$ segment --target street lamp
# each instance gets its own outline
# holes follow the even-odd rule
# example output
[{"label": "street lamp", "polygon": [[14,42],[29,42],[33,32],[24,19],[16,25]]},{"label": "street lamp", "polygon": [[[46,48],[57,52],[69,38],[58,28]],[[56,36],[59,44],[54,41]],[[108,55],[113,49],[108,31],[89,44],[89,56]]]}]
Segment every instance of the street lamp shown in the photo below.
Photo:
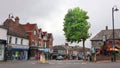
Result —
[{"label": "street lamp", "polygon": [[[114,12],[119,10],[116,5],[112,7],[112,19],[113,31],[113,42],[112,47],[114,50],[115,46],[115,37],[114,33],[115,35],[114,30]],[[116,58],[115,51],[113,51],[112,56],[112,62],[116,62]]]},{"label": "street lamp", "polygon": [[103,49],[102,54],[106,55],[105,54],[105,50],[104,47],[106,43],[107,37],[106,39],[106,35],[104,35],[103,38],[103,42],[102,51]]}]

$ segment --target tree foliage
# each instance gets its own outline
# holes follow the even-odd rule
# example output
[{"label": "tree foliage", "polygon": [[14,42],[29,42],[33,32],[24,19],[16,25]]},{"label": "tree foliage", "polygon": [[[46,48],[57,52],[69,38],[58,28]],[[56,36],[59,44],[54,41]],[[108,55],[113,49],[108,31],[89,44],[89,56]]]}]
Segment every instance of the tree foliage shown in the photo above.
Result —
[{"label": "tree foliage", "polygon": [[64,22],[64,27],[63,31],[65,32],[65,36],[67,41],[72,43],[75,42],[79,43],[79,42],[83,41],[83,46],[84,54],[85,56],[85,45],[84,44],[86,39],[90,37],[89,31],[88,31],[90,27],[90,25],[88,21],[86,20],[89,19],[89,16],[87,16],[87,12],[83,10],[78,7],[77,8],[71,9],[69,9],[67,14],[65,15]]},{"label": "tree foliage", "polygon": [[87,21],[87,19],[89,19],[88,15],[87,17],[87,12],[77,7],[78,8],[70,9],[69,9],[67,14],[65,15],[64,22],[64,29],[63,29],[65,33],[65,36],[67,41],[72,43],[75,42],[79,42],[83,40],[87,40],[85,39],[89,38],[90,35],[88,29],[89,31],[90,25]]}]

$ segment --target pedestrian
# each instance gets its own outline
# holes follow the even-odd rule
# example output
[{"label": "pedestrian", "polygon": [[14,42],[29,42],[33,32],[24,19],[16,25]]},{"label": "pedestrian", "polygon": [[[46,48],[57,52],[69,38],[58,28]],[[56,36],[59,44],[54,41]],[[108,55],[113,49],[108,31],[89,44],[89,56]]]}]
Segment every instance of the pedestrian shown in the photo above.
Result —
[{"label": "pedestrian", "polygon": [[15,55],[16,60],[18,60],[19,55],[18,54],[18,50],[17,52],[16,50]]},{"label": "pedestrian", "polygon": [[87,52],[87,60],[90,61],[91,61],[91,56],[90,52]]},{"label": "pedestrian", "polygon": [[15,61],[15,56],[16,55],[12,54],[12,60]]}]

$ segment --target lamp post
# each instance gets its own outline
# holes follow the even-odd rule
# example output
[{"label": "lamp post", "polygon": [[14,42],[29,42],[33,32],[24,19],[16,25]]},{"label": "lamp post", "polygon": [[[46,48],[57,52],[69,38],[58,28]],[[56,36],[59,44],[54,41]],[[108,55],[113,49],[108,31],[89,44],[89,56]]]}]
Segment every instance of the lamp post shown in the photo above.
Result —
[{"label": "lamp post", "polygon": [[[114,49],[115,47],[115,39],[114,26],[114,12],[120,10],[116,7],[118,6],[113,6],[112,9],[112,19],[113,31],[113,39],[112,48]],[[114,62],[116,62],[116,58],[115,51],[113,50],[111,61]]]},{"label": "lamp post", "polygon": [[103,44],[102,48],[102,52],[105,56],[105,51],[104,47],[106,43],[106,35],[104,35],[103,38]]}]

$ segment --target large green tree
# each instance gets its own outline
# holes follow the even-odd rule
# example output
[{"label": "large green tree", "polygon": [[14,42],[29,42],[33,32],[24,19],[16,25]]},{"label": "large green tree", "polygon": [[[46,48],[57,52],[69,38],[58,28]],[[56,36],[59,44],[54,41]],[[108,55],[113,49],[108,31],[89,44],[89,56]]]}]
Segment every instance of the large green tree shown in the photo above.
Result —
[{"label": "large green tree", "polygon": [[89,22],[86,20],[89,19],[89,16],[87,16],[87,12],[83,10],[78,7],[77,7],[73,9],[69,9],[67,14],[65,15],[64,22],[64,27],[63,31],[65,32],[65,36],[67,41],[72,43],[76,42],[75,43],[77,42],[78,43],[82,41],[83,41],[83,46],[84,56],[86,60],[85,49],[85,43],[86,39],[90,37],[90,34],[88,30],[89,30],[90,26]]}]

